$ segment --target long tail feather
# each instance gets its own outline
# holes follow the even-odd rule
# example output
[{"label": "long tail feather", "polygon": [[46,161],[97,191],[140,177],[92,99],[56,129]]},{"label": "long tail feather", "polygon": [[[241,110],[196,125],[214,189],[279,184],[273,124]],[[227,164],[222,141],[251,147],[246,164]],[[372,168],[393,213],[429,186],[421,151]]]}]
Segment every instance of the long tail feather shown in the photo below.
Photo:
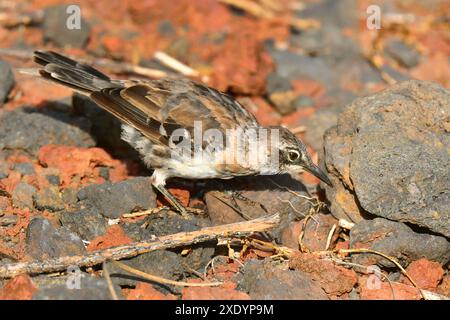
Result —
[{"label": "long tail feather", "polygon": [[110,78],[99,71],[87,65],[79,63],[71,59],[51,51],[42,52],[37,50],[34,54],[34,61],[45,68],[38,69],[41,76],[49,80],[65,85],[83,93],[87,94],[101,90],[106,88],[117,87],[119,86],[117,82],[111,80]]}]

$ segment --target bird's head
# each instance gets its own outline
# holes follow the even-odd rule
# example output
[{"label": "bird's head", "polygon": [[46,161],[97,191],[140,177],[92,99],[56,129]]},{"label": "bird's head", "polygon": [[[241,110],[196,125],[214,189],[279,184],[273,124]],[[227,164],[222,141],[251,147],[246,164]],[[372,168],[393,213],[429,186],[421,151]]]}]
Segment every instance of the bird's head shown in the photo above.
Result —
[{"label": "bird's head", "polygon": [[332,185],[330,180],[326,174],[321,168],[314,164],[306,149],[305,144],[298,139],[295,135],[286,128],[278,127],[280,131],[279,136],[279,163],[281,171],[293,174],[304,170],[312,174],[330,186]]}]

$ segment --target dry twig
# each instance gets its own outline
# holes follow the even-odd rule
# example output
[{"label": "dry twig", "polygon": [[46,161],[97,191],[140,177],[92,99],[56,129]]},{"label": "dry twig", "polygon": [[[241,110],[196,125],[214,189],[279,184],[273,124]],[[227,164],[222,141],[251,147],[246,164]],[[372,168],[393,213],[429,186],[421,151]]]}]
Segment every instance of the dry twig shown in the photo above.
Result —
[{"label": "dry twig", "polygon": [[332,228],[331,228],[327,238],[325,250],[328,250],[330,246],[332,239],[333,236],[335,232],[337,225],[335,224],[333,224]]},{"label": "dry twig", "polygon": [[[251,1],[247,0],[218,0],[227,5],[229,5],[244,11],[258,18],[267,19],[274,19],[277,15],[277,11],[281,10],[280,6],[274,7],[271,5],[262,5],[256,2]],[[288,24],[293,27],[302,30],[316,28],[320,28],[320,21],[313,19],[302,19],[294,17],[290,17],[288,20]]]},{"label": "dry twig", "polygon": [[40,24],[43,20],[44,14],[44,10],[39,10],[34,12],[23,14],[19,14],[15,12],[0,12],[0,26],[7,28],[12,28],[23,25],[28,26],[26,25]]},{"label": "dry twig", "polygon": [[195,70],[176,59],[163,52],[159,51],[158,51],[154,53],[154,58],[162,64],[186,76],[197,77],[199,76],[199,72]]},{"label": "dry twig", "polygon": [[107,260],[118,260],[133,257],[145,253],[153,251],[190,245],[225,237],[235,237],[268,230],[276,226],[279,222],[280,216],[277,214],[270,216],[262,217],[254,220],[241,222],[218,226],[204,228],[193,232],[185,232],[164,236],[154,240],[138,242],[97,251],[88,254],[83,256],[72,256],[62,257],[40,261],[25,262],[0,265],[0,278],[10,278],[25,273],[32,275],[66,270],[69,266],[88,267],[101,264]]},{"label": "dry twig", "polygon": [[111,261],[111,263],[124,270],[130,273],[138,276],[144,279],[161,284],[170,285],[186,287],[201,287],[214,286],[218,286],[222,284],[222,282],[211,282],[193,283],[189,282],[175,281],[157,276],[149,274],[131,267],[123,263],[116,261]]},{"label": "dry twig", "polygon": [[107,283],[111,296],[113,300],[119,300],[118,296],[114,288],[109,272],[106,265],[106,262],[103,262],[102,266],[103,272],[103,276],[105,279]]}]

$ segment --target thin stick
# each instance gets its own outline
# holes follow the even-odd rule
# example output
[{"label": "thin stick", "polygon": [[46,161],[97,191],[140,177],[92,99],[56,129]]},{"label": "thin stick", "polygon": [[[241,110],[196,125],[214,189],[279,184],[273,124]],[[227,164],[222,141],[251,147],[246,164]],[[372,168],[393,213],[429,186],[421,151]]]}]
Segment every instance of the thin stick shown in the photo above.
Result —
[{"label": "thin stick", "polygon": [[0,278],[10,278],[25,273],[32,275],[55,272],[65,270],[71,266],[88,267],[100,264],[107,260],[118,260],[135,256],[152,251],[191,245],[220,238],[241,236],[250,234],[256,232],[262,232],[277,226],[280,220],[279,214],[275,214],[248,221],[241,222],[218,226],[209,227],[190,232],[182,232],[161,237],[157,239],[138,242],[97,251],[88,254],[83,256],[70,256],[62,257],[40,261],[25,262],[0,265]]},{"label": "thin stick", "polygon": [[153,214],[158,213],[164,210],[170,210],[170,208],[165,206],[161,207],[153,208],[150,209],[137,212],[130,213],[124,214],[120,217],[127,218],[132,218],[144,216]]},{"label": "thin stick", "polygon": [[305,126],[298,126],[289,130],[291,131],[291,132],[296,135],[296,134],[303,133],[307,130],[307,127]]},{"label": "thin stick", "polygon": [[335,232],[337,226],[338,225],[334,224],[331,229],[328,235],[326,245],[325,250],[328,250],[330,246],[332,238]]},{"label": "thin stick", "polygon": [[270,10],[268,10],[262,6],[255,2],[250,1],[246,0],[218,0],[223,3],[237,8],[247,12],[256,17],[263,18],[273,18],[273,12]]},{"label": "thin stick", "polygon": [[[267,6],[266,7],[262,6],[258,3],[247,0],[218,0],[222,3],[235,7],[244,11],[256,17],[264,19],[272,19],[278,16],[276,10]],[[292,17],[286,22],[291,26],[301,30],[315,28],[320,28],[320,21],[313,19],[303,19]]]},{"label": "thin stick", "polygon": [[199,76],[199,72],[195,70],[174,58],[163,52],[159,51],[158,51],[154,53],[154,58],[164,65],[186,76],[197,77]]},{"label": "thin stick", "polygon": [[22,25],[26,25],[24,26],[35,24],[40,24],[43,20],[44,14],[44,10],[40,10],[31,13],[23,14],[19,14],[11,12],[9,13],[0,13],[0,26],[7,28],[13,28]]},{"label": "thin stick", "polygon": [[147,280],[162,284],[178,286],[187,287],[199,287],[218,286],[224,284],[221,282],[214,282],[192,283],[188,282],[176,281],[149,274],[131,267],[123,263],[116,261],[111,261],[111,263],[124,270]]},{"label": "thin stick", "polygon": [[109,272],[106,265],[106,261],[102,263],[103,275],[107,283],[108,287],[109,290],[113,300],[119,300],[119,299],[113,285]]},{"label": "thin stick", "polygon": [[339,222],[338,223],[339,227],[344,228],[342,229],[350,230],[354,227],[355,223],[350,222],[345,219],[339,219]]}]

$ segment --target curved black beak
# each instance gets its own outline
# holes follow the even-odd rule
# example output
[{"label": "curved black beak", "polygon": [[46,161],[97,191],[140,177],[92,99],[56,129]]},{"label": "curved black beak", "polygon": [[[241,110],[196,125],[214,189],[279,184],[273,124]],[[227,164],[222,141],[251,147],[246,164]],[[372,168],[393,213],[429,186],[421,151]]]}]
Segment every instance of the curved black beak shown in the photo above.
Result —
[{"label": "curved black beak", "polygon": [[304,169],[312,174],[331,187],[332,185],[331,181],[330,180],[324,171],[319,167],[313,164],[309,167],[305,167]]}]

